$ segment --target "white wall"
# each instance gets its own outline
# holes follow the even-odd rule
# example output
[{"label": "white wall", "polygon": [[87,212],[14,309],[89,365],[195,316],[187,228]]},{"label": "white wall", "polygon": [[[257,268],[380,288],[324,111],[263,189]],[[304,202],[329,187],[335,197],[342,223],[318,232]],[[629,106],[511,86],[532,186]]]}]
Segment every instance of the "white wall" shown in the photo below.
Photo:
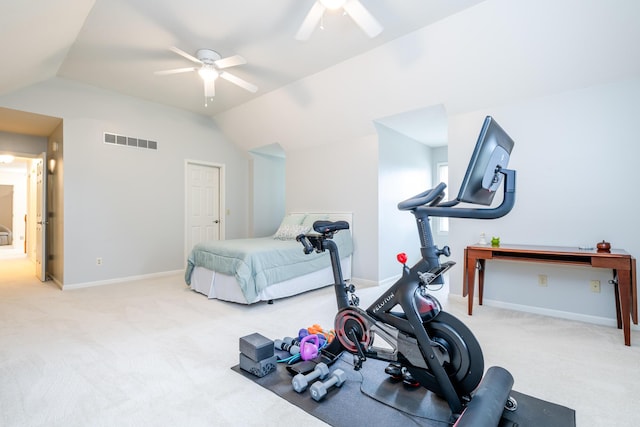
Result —
[{"label": "white wall", "polygon": [[[439,147],[435,147],[431,149],[433,175],[433,184],[435,185],[439,183],[437,167],[439,163],[448,163],[448,146],[441,146]],[[447,232],[442,232],[438,231],[440,225],[439,221],[449,221],[445,218],[434,218],[432,221],[432,226],[434,237],[434,241],[437,247],[441,248],[449,244],[449,237]],[[446,199],[450,200],[456,197],[459,188],[454,188],[448,185],[446,190]]]},{"label": "white wall", "polygon": [[[472,8],[215,117],[225,137],[247,150],[278,141],[287,153],[287,211],[347,210],[354,212],[355,255],[353,276],[374,281],[378,280],[378,146],[374,120],[441,103],[450,115],[449,142],[451,188],[457,189],[484,116],[491,113],[516,140],[512,166],[518,170],[518,197],[514,211],[505,218],[481,224],[468,220],[453,220],[449,245],[460,266],[463,246],[475,242],[480,231],[499,234],[504,241],[563,245],[593,243],[604,238],[636,255],[640,253],[634,218],[637,147],[640,56],[635,54],[634,40],[640,40],[640,2],[630,0],[602,1],[562,0],[521,1],[487,0]],[[65,245],[72,248],[72,283],[96,278],[95,255],[105,257],[105,278],[151,271],[164,261],[166,268],[180,268],[181,256],[172,250],[183,245],[173,225],[182,220],[182,213],[156,201],[160,198],[174,200],[180,191],[177,162],[189,157],[236,165],[237,176],[227,177],[227,182],[239,185],[239,191],[228,191],[227,207],[235,213],[248,211],[246,199],[246,161],[205,118],[56,80],[0,98],[1,105],[65,118],[65,143],[71,142],[65,186],[65,219],[73,225],[65,229]],[[574,268],[549,271],[549,287],[539,296],[534,289],[523,290],[523,295],[511,295],[514,279],[529,284],[528,275],[543,273],[538,266],[510,265],[492,269],[503,278],[486,277],[494,284],[487,287],[487,298],[516,304],[543,305],[549,309],[585,312],[594,317],[610,317],[613,305],[606,285],[601,294],[590,293],[578,274],[599,274],[605,286],[608,272],[577,273]],[[153,162],[141,169],[138,163],[92,145],[103,129],[143,136],[157,134],[163,148]],[[112,271],[110,258],[146,257],[119,242],[115,229],[131,241],[155,240],[162,226],[167,250],[140,263],[140,270]],[[231,216],[227,224],[227,237],[243,236],[248,219]],[[138,235],[134,215],[154,218],[151,227]],[[460,292],[461,267],[451,273],[452,292]],[[159,197],[147,197],[148,209],[140,208],[136,201],[161,187]],[[129,196],[113,193],[114,183],[131,191]],[[108,165],[119,163],[118,176]],[[141,175],[154,184],[139,184]],[[94,232],[97,243],[85,243]],[[136,243],[134,249],[146,249],[146,243]],[[119,207],[115,216],[108,215],[114,205]],[[122,212],[129,203],[135,208]]]},{"label": "white wall", "polygon": [[378,256],[377,252],[378,196],[378,146],[376,136],[324,146],[287,151],[286,171],[287,175],[286,200],[287,212],[353,212],[352,230],[354,238],[354,250],[352,276],[377,282],[378,270],[377,264]]},{"label": "white wall", "polygon": [[401,268],[395,256],[402,251],[408,255],[408,265],[412,265],[420,259],[420,243],[415,218],[409,211],[399,211],[396,206],[400,201],[404,200],[432,187],[432,163],[431,148],[382,125],[377,125],[379,150],[378,177],[379,199],[378,248],[379,256],[377,280],[381,282],[396,278],[401,275]]},{"label": "white wall", "polygon": [[[604,239],[636,256],[640,255],[640,232],[636,225],[636,213],[640,208],[640,202],[636,196],[640,173],[637,167],[640,151],[637,141],[640,129],[640,78],[581,89],[450,117],[450,146],[456,148],[449,151],[450,180],[456,189],[460,183],[484,116],[491,113],[516,142],[509,167],[517,170],[516,205],[510,214],[503,218],[489,221],[452,219],[450,238],[457,262],[462,262],[462,248],[477,241],[480,232],[486,232],[487,236],[500,236],[502,242],[509,243],[568,246],[594,245]],[[485,299],[498,301],[504,304],[574,313],[581,318],[606,318],[613,322],[615,318],[613,288],[607,283],[612,273],[607,270],[537,264],[491,263],[486,270]],[[460,294],[462,271],[451,276],[451,291]],[[603,285],[601,294],[591,293],[589,279],[599,279]],[[537,274],[548,274],[549,286],[543,289],[537,285]]]},{"label": "white wall", "polygon": [[370,51],[216,116],[215,120],[231,140],[248,150],[276,141],[286,150],[295,147],[339,143],[373,135],[375,120],[431,106],[442,104],[448,113],[456,114],[520,100],[632,77],[640,72],[640,55],[633,55],[636,40],[640,40],[640,2],[633,0],[604,1],[562,0],[517,1],[511,0],[487,0],[475,6]]},{"label": "white wall", "polygon": [[46,151],[46,145],[47,141],[45,137],[18,134],[0,131],[0,152],[12,152],[29,155],[29,157],[39,155]]},{"label": "white wall", "polygon": [[[184,245],[184,218],[185,204],[184,159],[194,159],[226,165],[226,175],[226,206],[232,214],[226,217],[226,238],[246,237],[248,204],[248,157],[220,133],[214,123],[208,118],[60,79],[53,79],[1,97],[0,106],[64,118],[64,285],[73,285],[183,269],[185,264]],[[158,151],[106,145],[102,141],[104,131],[158,141]],[[96,267],[96,257],[102,257],[104,264]]]},{"label": "white wall", "polygon": [[353,271],[353,277],[365,284],[385,282],[397,277],[401,271],[395,254],[406,251],[411,265],[418,260],[420,244],[414,217],[410,213],[398,211],[397,203],[432,186],[432,149],[383,125],[376,125],[379,134],[355,142],[317,147],[304,148],[287,152],[287,211],[308,212],[353,212],[353,230],[355,249]]},{"label": "white wall", "polygon": [[[520,1],[488,0],[469,9],[236,108],[216,116],[215,120],[230,139],[248,150],[269,141],[278,141],[287,152],[298,150],[297,160],[347,159],[357,171],[378,169],[362,164],[369,159],[369,152],[357,153],[362,140],[371,139],[371,152],[376,144],[375,120],[441,103],[450,116],[449,137],[451,188],[456,192],[485,114],[492,114],[517,139],[513,162],[520,169],[518,199],[513,213],[502,219],[481,225],[456,219],[451,224],[450,247],[459,264],[450,274],[453,292],[459,292],[463,246],[476,241],[480,232],[499,233],[505,241],[553,244],[592,244],[604,238],[636,255],[640,253],[631,208],[612,212],[612,201],[633,205],[631,184],[635,168],[637,108],[631,96],[623,94],[640,75],[640,56],[636,55],[634,41],[640,39],[640,2],[633,0],[600,1],[562,0]],[[354,216],[357,241],[354,276],[374,280],[378,225],[376,219],[366,221],[367,229]],[[576,293],[577,299],[562,297],[540,298],[540,303],[552,308],[569,300],[561,310],[586,310],[594,316],[610,315],[613,304],[605,285],[600,295]],[[331,194],[314,200],[320,206],[333,200],[344,200],[346,205],[353,205],[352,197],[366,209],[377,197],[364,182],[355,188],[331,177],[325,186],[310,186]],[[302,204],[309,195],[303,194],[310,168],[287,161],[287,206]],[[558,151],[560,157],[542,160],[550,147]],[[557,274],[551,274],[547,296],[552,295]],[[290,201],[290,187],[299,187],[298,196]],[[547,168],[543,179],[526,178]],[[600,274],[604,285],[609,272],[592,271],[587,274]],[[610,150],[625,156],[620,162]],[[487,298],[502,298],[488,290]],[[604,129],[613,129],[615,142]],[[594,298],[603,304],[589,304]],[[317,147],[305,151],[300,146]]]},{"label": "white wall", "polygon": [[251,192],[252,196],[251,203],[251,221],[252,229],[250,233],[252,237],[265,237],[275,233],[285,214],[286,166],[286,158],[279,157],[257,153],[251,153]]}]

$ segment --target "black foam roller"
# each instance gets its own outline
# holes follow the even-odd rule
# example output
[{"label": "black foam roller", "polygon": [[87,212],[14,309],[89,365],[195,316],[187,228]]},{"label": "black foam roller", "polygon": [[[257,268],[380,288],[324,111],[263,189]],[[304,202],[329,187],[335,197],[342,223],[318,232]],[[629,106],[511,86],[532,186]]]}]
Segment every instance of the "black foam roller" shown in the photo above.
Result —
[{"label": "black foam roller", "polygon": [[485,375],[473,396],[471,401],[457,421],[453,427],[498,427],[502,414],[514,382],[512,375],[503,368],[494,366],[488,369]]}]

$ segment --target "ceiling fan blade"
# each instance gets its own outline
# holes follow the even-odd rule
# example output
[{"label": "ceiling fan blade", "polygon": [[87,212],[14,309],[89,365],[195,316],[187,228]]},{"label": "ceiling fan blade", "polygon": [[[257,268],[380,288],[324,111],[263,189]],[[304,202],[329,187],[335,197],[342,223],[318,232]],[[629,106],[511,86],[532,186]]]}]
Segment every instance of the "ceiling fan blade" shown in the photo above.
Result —
[{"label": "ceiling fan blade", "polygon": [[171,47],[170,50],[187,59],[193,62],[200,64],[203,64],[200,60],[184,51],[176,47]]},{"label": "ceiling fan blade", "polygon": [[199,68],[195,67],[188,67],[186,68],[181,68],[168,70],[160,71],[155,71],[154,74],[157,75],[168,75],[182,73],[186,72],[195,71]]},{"label": "ceiling fan blade", "polygon": [[214,65],[219,69],[231,67],[244,64],[248,63],[242,56],[238,55],[234,55],[229,57],[224,58],[214,61]]},{"label": "ceiling fan blade", "polygon": [[295,36],[295,39],[302,41],[309,39],[312,33],[315,29],[319,23],[325,11],[324,5],[318,0],[317,0],[312,7],[308,13],[298,31]]},{"label": "ceiling fan blade", "polygon": [[369,37],[373,38],[382,32],[383,28],[382,26],[360,2],[359,0],[347,0],[343,7],[345,11],[354,21]]},{"label": "ceiling fan blade", "polygon": [[255,93],[259,89],[254,85],[232,74],[223,71],[218,75],[222,78],[243,88],[250,92]]}]

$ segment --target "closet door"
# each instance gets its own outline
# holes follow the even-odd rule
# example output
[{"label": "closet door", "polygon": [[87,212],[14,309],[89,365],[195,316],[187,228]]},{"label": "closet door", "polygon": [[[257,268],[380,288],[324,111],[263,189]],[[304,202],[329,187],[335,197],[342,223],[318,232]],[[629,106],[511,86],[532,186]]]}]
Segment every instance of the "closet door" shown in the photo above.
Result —
[{"label": "closet door", "polygon": [[186,166],[186,238],[185,247],[187,255],[193,246],[204,241],[224,239],[224,228],[222,220],[222,197],[223,167],[219,165],[206,164],[189,161]]}]

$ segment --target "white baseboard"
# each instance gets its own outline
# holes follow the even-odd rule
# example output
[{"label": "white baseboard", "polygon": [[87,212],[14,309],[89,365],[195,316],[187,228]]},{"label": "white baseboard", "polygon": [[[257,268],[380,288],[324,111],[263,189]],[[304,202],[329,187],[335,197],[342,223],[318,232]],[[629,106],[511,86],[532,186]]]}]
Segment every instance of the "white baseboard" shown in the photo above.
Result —
[{"label": "white baseboard", "polygon": [[359,288],[363,288],[374,287],[379,286],[379,282],[367,279],[352,277],[349,281],[349,283],[355,284],[357,290]]},{"label": "white baseboard", "polygon": [[402,277],[401,275],[395,275],[397,276],[390,277],[379,282],[379,285],[385,288],[389,287],[392,285]]},{"label": "white baseboard", "polygon": [[[577,313],[525,305],[504,302],[502,301],[483,299],[483,305],[535,314],[544,315],[546,316],[578,321],[594,324],[612,327],[617,327],[617,321],[614,317],[614,319]],[[632,323],[630,328],[633,330],[640,330],[640,326]],[[477,304],[477,300],[473,302]]]},{"label": "white baseboard", "polygon": [[149,279],[168,276],[178,274],[183,274],[185,270],[173,270],[175,271],[170,271],[154,273],[149,274],[125,277],[118,278],[99,281],[81,283],[77,284],[66,284],[61,287],[64,290],[71,290],[84,288],[98,286],[114,284],[130,281]]},{"label": "white baseboard", "polygon": [[[369,287],[380,286],[386,288],[390,287],[398,281],[402,276],[400,275],[396,275],[379,281],[375,281],[366,279],[356,278],[352,278],[351,281],[353,283],[358,287]],[[448,280],[446,276],[445,275],[445,280]]]},{"label": "white baseboard", "polygon": [[52,276],[48,276],[51,281],[61,290],[63,290],[64,286],[63,285],[56,277]]}]

